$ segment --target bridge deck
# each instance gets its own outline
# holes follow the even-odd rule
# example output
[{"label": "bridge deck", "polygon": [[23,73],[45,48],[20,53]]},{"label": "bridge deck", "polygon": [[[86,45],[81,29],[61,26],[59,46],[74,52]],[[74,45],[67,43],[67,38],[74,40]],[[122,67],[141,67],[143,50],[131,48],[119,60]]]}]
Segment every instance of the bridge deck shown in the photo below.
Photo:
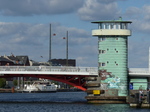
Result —
[{"label": "bridge deck", "polygon": [[73,67],[57,66],[0,66],[0,73],[1,75],[6,74],[42,74],[47,75],[45,74],[54,75],[92,75],[90,76],[96,75],[97,77],[98,73],[98,68],[96,67]]},{"label": "bridge deck", "polygon": [[[56,66],[0,66],[0,76],[2,76],[4,74],[35,74],[39,75],[37,74],[52,75],[82,75],[97,76],[98,74],[98,68],[96,67],[78,67]],[[149,68],[129,68],[129,76],[136,77],[150,77],[150,73]]]},{"label": "bridge deck", "polygon": [[130,68],[129,71],[129,76],[136,77],[150,77],[150,72],[149,68]]}]

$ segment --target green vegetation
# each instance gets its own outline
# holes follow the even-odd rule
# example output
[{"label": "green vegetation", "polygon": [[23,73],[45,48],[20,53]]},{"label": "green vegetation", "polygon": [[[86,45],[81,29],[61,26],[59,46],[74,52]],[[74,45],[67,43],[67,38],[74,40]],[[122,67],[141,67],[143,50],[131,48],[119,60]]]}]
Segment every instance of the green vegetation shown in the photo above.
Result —
[{"label": "green vegetation", "polygon": [[6,85],[6,79],[4,78],[0,78],[0,88],[4,88]]},{"label": "green vegetation", "polygon": [[18,83],[17,80],[13,80],[14,87],[15,85],[16,87]]}]

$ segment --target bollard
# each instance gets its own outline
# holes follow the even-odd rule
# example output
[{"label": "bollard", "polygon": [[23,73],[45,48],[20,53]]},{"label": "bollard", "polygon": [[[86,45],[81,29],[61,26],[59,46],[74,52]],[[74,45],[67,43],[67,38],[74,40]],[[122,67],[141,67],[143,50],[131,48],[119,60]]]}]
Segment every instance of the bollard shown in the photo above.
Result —
[{"label": "bollard", "polygon": [[138,103],[139,103],[139,102],[140,97],[139,99],[139,93],[135,93],[135,102]]},{"label": "bollard", "polygon": [[147,91],[147,102],[150,103],[150,91]]},{"label": "bollard", "polygon": [[12,93],[16,92],[15,91],[13,86],[12,89]]}]

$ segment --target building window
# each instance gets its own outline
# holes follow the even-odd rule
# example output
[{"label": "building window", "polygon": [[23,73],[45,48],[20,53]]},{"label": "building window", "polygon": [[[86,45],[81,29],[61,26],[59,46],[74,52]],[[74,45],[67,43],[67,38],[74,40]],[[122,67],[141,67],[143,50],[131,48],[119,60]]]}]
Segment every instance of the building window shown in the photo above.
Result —
[{"label": "building window", "polygon": [[107,38],[104,37],[102,37],[98,39],[100,40],[98,41],[103,41]]},{"label": "building window", "polygon": [[106,28],[104,29],[109,29],[109,25],[110,24],[106,23]]},{"label": "building window", "polygon": [[99,67],[102,67],[107,65],[104,63],[99,63]]},{"label": "building window", "polygon": [[119,52],[117,51],[115,47],[116,54],[117,53]]},{"label": "building window", "polygon": [[99,50],[99,54],[103,54],[107,52],[104,50]]},{"label": "building window", "polygon": [[102,66],[105,66],[105,63],[102,63]]},{"label": "building window", "polygon": [[112,23],[110,26],[111,28],[109,29],[113,29],[114,27],[114,25]]},{"label": "building window", "polygon": [[116,29],[119,29],[119,25],[120,24],[116,23]]},{"label": "building window", "polygon": [[102,54],[106,52],[105,50],[102,50]]}]

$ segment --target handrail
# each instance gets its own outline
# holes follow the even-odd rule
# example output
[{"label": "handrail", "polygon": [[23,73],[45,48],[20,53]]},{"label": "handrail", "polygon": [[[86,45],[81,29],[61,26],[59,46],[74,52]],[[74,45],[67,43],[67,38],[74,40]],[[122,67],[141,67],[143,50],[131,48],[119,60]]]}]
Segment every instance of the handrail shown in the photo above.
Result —
[{"label": "handrail", "polygon": [[36,71],[44,73],[42,72],[62,72],[60,73],[65,72],[70,72],[74,73],[72,72],[82,73],[97,74],[98,74],[98,68],[96,67],[80,67],[64,66],[0,66],[0,73],[3,72],[18,72],[22,71],[29,72],[38,72]]},{"label": "handrail", "polygon": [[150,73],[149,70],[149,68],[129,68],[129,73],[136,73],[134,74],[139,73]]}]

